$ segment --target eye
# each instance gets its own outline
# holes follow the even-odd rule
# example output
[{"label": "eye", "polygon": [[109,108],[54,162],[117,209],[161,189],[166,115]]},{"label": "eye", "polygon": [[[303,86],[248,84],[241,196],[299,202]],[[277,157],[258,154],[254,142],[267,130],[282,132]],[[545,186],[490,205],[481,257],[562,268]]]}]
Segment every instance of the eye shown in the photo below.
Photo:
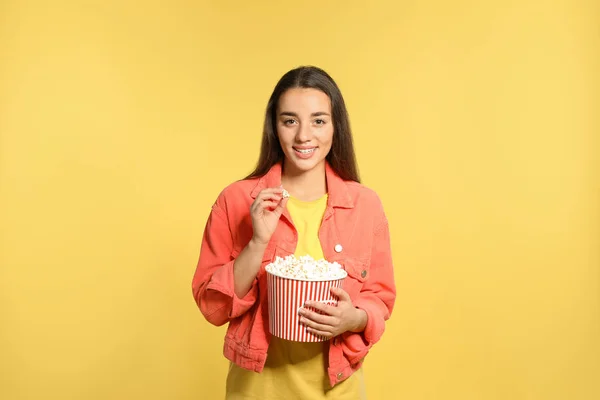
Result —
[{"label": "eye", "polygon": [[317,119],[316,121],[315,119],[315,123],[318,125],[324,125],[326,123],[325,120],[321,119]]},{"label": "eye", "polygon": [[293,119],[286,119],[285,121],[284,119],[284,124],[287,125],[291,125],[295,123],[296,121]]}]

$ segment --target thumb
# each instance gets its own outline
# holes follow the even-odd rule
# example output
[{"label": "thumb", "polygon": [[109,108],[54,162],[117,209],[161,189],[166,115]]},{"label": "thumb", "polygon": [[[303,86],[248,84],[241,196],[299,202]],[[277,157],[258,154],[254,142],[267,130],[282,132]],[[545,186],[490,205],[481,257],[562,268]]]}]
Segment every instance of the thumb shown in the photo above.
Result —
[{"label": "thumb", "polygon": [[289,198],[286,197],[282,199],[276,208],[275,207],[274,213],[279,217],[281,216],[285,208]]},{"label": "thumb", "polygon": [[344,301],[351,302],[351,300],[349,294],[341,288],[337,287],[332,287],[330,290],[333,295],[337,297],[338,297],[338,301]]}]

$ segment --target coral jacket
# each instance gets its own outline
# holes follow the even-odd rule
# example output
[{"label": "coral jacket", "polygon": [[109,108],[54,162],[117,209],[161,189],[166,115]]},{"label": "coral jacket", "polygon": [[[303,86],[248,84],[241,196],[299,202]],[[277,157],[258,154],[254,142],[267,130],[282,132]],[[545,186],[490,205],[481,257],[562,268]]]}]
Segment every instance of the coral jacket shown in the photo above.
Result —
[{"label": "coral jacket", "polygon": [[[224,353],[226,358],[243,368],[259,372],[263,369],[271,336],[268,327],[267,281],[264,267],[278,256],[283,257],[294,253],[297,241],[297,233],[289,213],[285,210],[265,252],[260,270],[249,291],[243,298],[238,298],[234,292],[233,262],[253,236],[250,206],[262,189],[281,186],[281,164],[277,164],[262,178],[238,181],[225,188],[212,207],[205,229],[198,262],[192,282],[193,295],[204,317],[212,324],[219,326],[229,323],[225,338]],[[347,378],[360,367],[370,348],[381,338],[393,308],[396,295],[388,223],[380,200],[375,192],[356,182],[342,180],[326,163],[326,175],[328,191],[328,201],[319,232],[319,237],[326,260],[340,263],[348,273],[343,287],[349,294],[354,306],[364,310],[368,318],[364,331],[360,333],[347,332],[330,340],[327,372],[331,386]]]}]

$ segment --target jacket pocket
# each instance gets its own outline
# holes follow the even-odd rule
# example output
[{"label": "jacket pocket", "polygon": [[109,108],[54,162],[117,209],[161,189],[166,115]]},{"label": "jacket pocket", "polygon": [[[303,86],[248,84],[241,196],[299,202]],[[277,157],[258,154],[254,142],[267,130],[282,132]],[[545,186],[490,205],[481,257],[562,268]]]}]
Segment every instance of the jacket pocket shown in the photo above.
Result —
[{"label": "jacket pocket", "polygon": [[358,295],[364,284],[369,278],[369,269],[367,263],[359,259],[349,257],[336,262],[341,263],[349,276],[344,281],[343,286],[344,290],[349,293],[350,297],[353,298]]}]

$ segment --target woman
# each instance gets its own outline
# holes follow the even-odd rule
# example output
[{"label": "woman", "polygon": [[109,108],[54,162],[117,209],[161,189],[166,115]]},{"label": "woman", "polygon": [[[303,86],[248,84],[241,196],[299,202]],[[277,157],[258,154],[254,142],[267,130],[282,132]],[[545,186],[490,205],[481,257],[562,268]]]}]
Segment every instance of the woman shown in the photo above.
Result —
[{"label": "woman", "polygon": [[[365,399],[362,363],[368,351],[381,337],[395,301],[395,289],[387,220],[378,196],[359,182],[348,116],[343,98],[337,85],[325,71],[315,67],[301,67],[285,73],[276,86],[267,105],[260,157],[256,169],[244,180],[231,184],[221,193],[213,206],[205,230],[198,263],[192,283],[194,297],[205,319],[218,326],[229,323],[225,339],[224,354],[231,362],[226,385],[226,399]],[[283,257],[291,254],[312,256],[341,264],[348,274],[342,289],[333,288],[332,292],[338,299],[337,307],[309,302],[299,312],[308,330],[330,339],[320,343],[301,343],[282,340],[269,334],[266,277],[264,267],[277,256]],[[323,315],[307,309],[311,307],[320,310]],[[283,187],[291,197],[284,196]]]}]

